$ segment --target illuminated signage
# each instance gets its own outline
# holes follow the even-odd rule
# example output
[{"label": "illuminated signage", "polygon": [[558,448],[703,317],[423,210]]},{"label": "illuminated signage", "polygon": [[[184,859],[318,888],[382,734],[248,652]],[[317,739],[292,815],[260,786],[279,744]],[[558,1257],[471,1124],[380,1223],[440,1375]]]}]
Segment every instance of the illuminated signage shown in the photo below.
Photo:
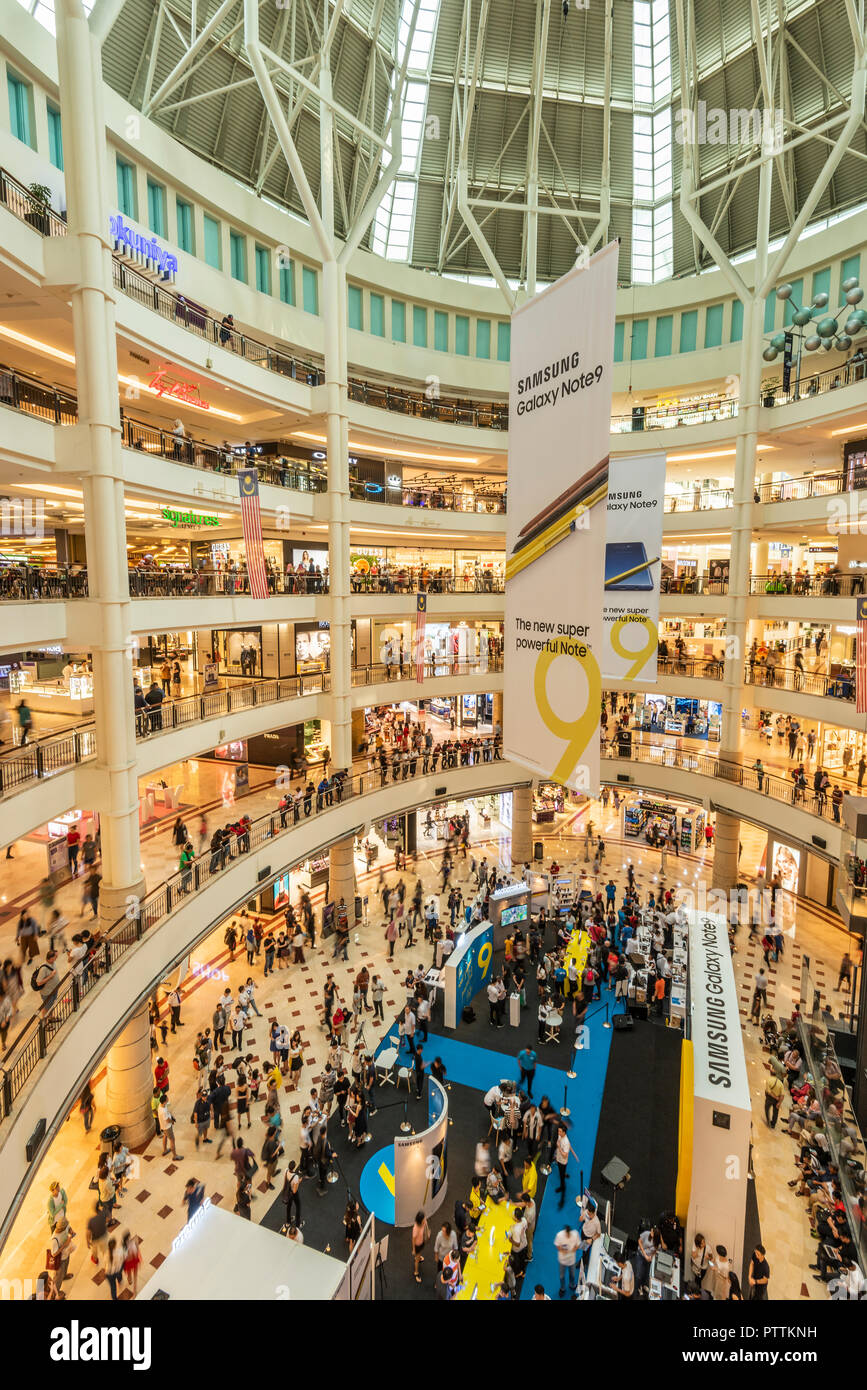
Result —
[{"label": "illuminated signage", "polygon": [[178,378],[171,377],[163,368],[151,376],[148,388],[158,396],[170,397],[205,410],[210,410],[210,403],[201,398],[198,385]]},{"label": "illuminated signage", "polygon": [[110,217],[110,233],[116,252],[136,262],[144,269],[158,273],[163,280],[174,282],[178,266],[177,257],[163,248],[155,237],[145,236],[124,222],[123,218],[119,213]]},{"label": "illuminated signage", "polygon": [[162,507],[161,512],[163,519],[170,521],[173,527],[186,529],[216,526],[220,524],[217,516],[199,514],[192,512],[181,512],[168,507]]}]

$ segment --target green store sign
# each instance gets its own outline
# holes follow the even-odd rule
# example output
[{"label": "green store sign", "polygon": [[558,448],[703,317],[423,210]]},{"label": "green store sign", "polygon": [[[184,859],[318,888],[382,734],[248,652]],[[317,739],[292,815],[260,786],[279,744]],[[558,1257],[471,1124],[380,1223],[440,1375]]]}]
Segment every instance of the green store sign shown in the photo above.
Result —
[{"label": "green store sign", "polygon": [[163,518],[168,521],[176,528],[216,527],[220,524],[217,516],[178,511],[164,506],[161,513]]}]

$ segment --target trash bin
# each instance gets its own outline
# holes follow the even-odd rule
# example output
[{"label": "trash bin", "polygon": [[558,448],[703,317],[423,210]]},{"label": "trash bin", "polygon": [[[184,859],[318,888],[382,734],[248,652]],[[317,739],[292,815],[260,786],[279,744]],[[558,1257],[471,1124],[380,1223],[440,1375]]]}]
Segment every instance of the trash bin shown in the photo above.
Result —
[{"label": "trash bin", "polygon": [[108,1125],[99,1134],[101,1156],[105,1154],[111,1154],[114,1143],[121,1135],[121,1128],[117,1125]]},{"label": "trash bin", "polygon": [[539,841],[534,842],[534,860],[540,862],[543,860],[543,842]]}]

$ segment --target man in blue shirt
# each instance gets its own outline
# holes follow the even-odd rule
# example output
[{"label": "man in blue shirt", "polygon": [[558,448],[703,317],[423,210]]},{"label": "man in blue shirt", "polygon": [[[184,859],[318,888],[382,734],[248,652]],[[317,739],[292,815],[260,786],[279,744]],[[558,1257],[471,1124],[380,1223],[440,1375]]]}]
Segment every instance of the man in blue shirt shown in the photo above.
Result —
[{"label": "man in blue shirt", "polygon": [[613,905],[616,899],[616,886],[613,879],[609,879],[605,889],[607,902],[609,905]]},{"label": "man in blue shirt", "polygon": [[520,1084],[522,1088],[526,1082],[527,1097],[532,1097],[532,1086],[536,1067],[537,1055],[533,1048],[525,1047],[518,1053],[517,1060],[520,1070]]}]

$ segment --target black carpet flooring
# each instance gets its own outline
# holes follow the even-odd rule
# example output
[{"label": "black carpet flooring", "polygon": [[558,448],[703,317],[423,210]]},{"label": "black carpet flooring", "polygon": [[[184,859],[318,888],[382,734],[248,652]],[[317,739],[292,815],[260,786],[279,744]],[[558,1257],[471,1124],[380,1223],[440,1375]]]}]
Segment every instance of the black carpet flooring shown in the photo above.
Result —
[{"label": "black carpet flooring", "polygon": [[615,1031],[612,1040],[590,1184],[593,1193],[611,1199],[612,1191],[601,1179],[602,1170],[616,1155],[628,1165],[632,1177],[625,1187],[616,1193],[614,1226],[634,1238],[647,1222],[655,1223],[663,1212],[674,1211],[677,1162],[680,1068],[682,1033],[656,1022],[637,1021],[631,1031]]}]

